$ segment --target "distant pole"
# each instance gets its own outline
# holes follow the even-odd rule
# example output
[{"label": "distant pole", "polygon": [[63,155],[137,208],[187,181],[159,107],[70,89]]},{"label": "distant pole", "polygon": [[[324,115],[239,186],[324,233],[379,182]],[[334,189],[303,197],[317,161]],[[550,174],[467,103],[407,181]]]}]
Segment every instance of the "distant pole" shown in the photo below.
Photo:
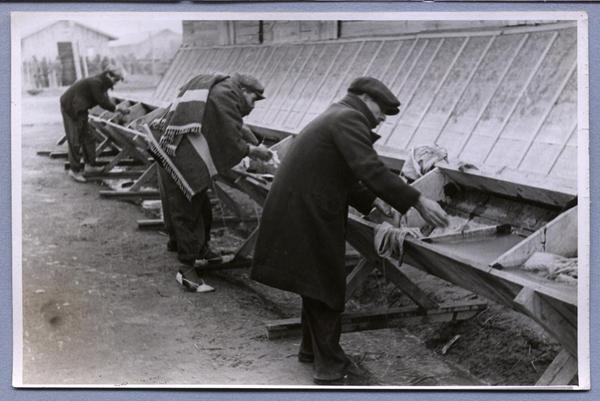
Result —
[{"label": "distant pole", "polygon": [[155,56],[153,40],[153,36],[151,32],[149,32],[149,36],[151,49],[151,70],[152,76],[155,76],[156,75],[155,64]]}]

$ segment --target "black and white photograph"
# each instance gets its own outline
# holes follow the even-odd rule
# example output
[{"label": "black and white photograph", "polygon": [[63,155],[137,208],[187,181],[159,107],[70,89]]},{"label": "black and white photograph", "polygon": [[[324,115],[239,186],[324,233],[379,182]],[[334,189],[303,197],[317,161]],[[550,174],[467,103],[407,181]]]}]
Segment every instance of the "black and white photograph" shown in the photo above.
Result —
[{"label": "black and white photograph", "polygon": [[220,388],[243,389],[534,389],[589,390],[589,212],[588,30],[586,12],[322,13],[14,12],[11,16],[12,235],[13,277],[13,385],[17,387]]}]

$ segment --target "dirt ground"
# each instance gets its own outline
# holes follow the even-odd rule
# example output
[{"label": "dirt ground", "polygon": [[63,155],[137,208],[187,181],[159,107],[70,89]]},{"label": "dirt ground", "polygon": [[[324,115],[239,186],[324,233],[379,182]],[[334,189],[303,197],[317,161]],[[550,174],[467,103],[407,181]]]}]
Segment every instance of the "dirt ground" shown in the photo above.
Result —
[{"label": "dirt ground", "polygon": [[[55,142],[63,133],[56,92],[23,98],[22,166],[23,290],[23,376],[25,384],[107,384],[128,385],[166,384],[223,385],[312,385],[312,366],[296,361],[299,338],[267,340],[264,321],[299,316],[299,297],[251,282],[245,269],[207,274],[206,281],[217,290],[207,294],[186,293],[174,280],[178,265],[175,255],[166,251],[166,237],[155,231],[138,231],[136,220],[148,217],[140,206],[127,202],[99,198],[101,186],[93,183],[79,184],[69,179],[64,170],[63,161],[35,155],[37,150],[55,150]],[[342,347],[370,372],[369,385],[483,385],[534,384],[559,349],[535,324],[519,314],[491,303],[487,309],[469,321],[348,333],[342,336]],[[349,309],[362,310],[370,306],[407,306],[411,303],[380,276],[374,275],[350,302]],[[475,295],[415,270],[409,275],[434,298],[446,301],[479,299]],[[240,241],[245,231],[238,226],[215,230],[215,243],[230,245]],[[447,353],[442,354],[442,348],[455,335],[461,335]]]}]

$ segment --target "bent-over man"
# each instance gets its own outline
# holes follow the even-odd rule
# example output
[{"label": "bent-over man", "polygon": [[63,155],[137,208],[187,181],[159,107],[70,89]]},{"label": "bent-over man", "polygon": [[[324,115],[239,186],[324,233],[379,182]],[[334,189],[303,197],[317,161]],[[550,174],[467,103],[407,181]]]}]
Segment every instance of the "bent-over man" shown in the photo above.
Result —
[{"label": "bent-over man", "polygon": [[314,382],[318,384],[345,384],[349,377],[361,375],[361,371],[344,352],[339,343],[341,331],[341,315],[344,308],[346,284],[345,255],[345,238],[348,207],[352,206],[364,214],[369,213],[378,196],[402,214],[414,206],[426,221],[436,226],[447,225],[447,216],[437,203],[424,197],[387,168],[374,150],[373,143],[380,137],[372,131],[388,115],[398,114],[400,102],[382,82],[370,77],[361,77],[352,82],[345,97],[332,105],[303,129],[297,137],[278,170],[264,206],[254,256],[251,278],[267,285],[299,294],[302,298],[302,340],[298,356],[301,362],[314,362]]},{"label": "bent-over man", "polygon": [[177,252],[178,259],[185,267],[177,273],[177,281],[194,291],[201,292],[214,290],[201,280],[194,267],[219,260],[220,256],[209,247],[212,211],[207,191],[212,185],[212,178],[219,174],[226,174],[246,156],[266,160],[270,159],[271,153],[266,147],[257,143],[256,139],[243,124],[243,117],[249,114],[257,101],[263,99],[264,86],[255,78],[248,75],[236,74],[232,76],[203,74],[195,77],[184,85],[161,123],[163,132],[159,142],[196,195],[188,198],[170,175],[164,169],[160,169],[161,196],[165,223],[169,238],[168,249]]},{"label": "bent-over man", "polygon": [[107,92],[112,89],[115,83],[124,78],[117,68],[107,70],[97,75],[79,80],[72,84],[60,98],[61,111],[68,145],[69,176],[77,182],[86,182],[86,178],[82,175],[84,171],[95,171],[96,163],[96,155],[95,151],[96,141],[88,126],[88,110],[98,105],[107,110],[112,112],[116,111],[126,115],[130,110],[118,108],[110,99]]}]

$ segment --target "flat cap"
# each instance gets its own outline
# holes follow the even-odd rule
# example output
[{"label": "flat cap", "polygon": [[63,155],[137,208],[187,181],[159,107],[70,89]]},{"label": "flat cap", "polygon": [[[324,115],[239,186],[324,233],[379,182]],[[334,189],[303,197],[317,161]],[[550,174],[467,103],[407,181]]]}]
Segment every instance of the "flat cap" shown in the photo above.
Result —
[{"label": "flat cap", "polygon": [[263,95],[264,91],[264,86],[254,77],[250,75],[236,73],[231,77],[238,82],[241,87],[246,89],[249,91],[254,92],[257,96],[257,101],[265,98]]},{"label": "flat cap", "polygon": [[386,115],[396,115],[399,111],[400,102],[387,86],[377,79],[370,77],[359,77],[352,81],[348,89],[349,92],[356,94],[366,94],[373,98],[373,99],[380,107]]},{"label": "flat cap", "polygon": [[122,68],[118,66],[113,65],[109,65],[105,70],[104,72],[106,73],[110,73],[112,76],[116,77],[117,81],[122,80],[124,80],[124,76]]}]

